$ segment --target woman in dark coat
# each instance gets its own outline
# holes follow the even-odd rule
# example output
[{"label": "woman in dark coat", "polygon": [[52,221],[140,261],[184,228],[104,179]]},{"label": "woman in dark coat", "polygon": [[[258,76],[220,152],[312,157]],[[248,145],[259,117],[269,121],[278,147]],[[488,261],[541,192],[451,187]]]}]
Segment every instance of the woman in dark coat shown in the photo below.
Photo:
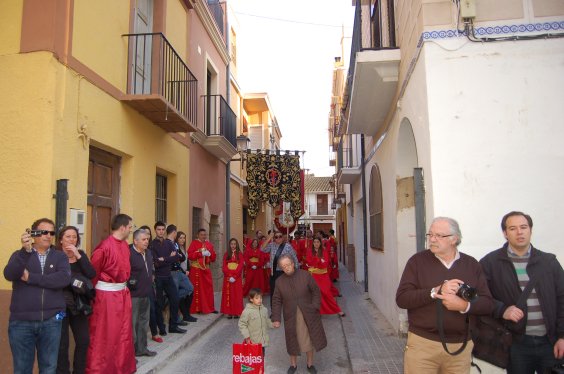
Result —
[{"label": "woman in dark coat", "polygon": [[[72,330],[75,342],[74,356],[72,368],[73,373],[80,374],[85,372],[87,351],[89,343],[89,338],[88,311],[78,310],[76,302],[77,298],[75,291],[73,291],[73,283],[63,290],[67,306],[66,311],[66,315],[62,322],[62,328],[57,367],[57,374],[63,374],[70,373],[69,352],[69,325]],[[80,244],[80,238],[77,227],[72,226],[66,226],[59,232],[57,245],[57,249],[62,250],[67,256],[69,260],[71,271],[71,282],[73,282],[75,287],[85,280],[91,280],[96,276],[96,272],[84,251],[77,249]],[[84,289],[85,285],[77,288]]]},{"label": "woman in dark coat", "polygon": [[274,328],[280,326],[282,308],[284,312],[285,335],[287,351],[290,356],[291,365],[287,372],[291,374],[297,372],[297,357],[302,352],[306,352],[307,358],[307,369],[309,373],[317,373],[313,363],[313,351],[319,351],[327,346],[327,341],[320,315],[321,294],[316,282],[308,272],[300,269],[295,270],[293,257],[286,255],[282,255],[278,263],[284,274],[277,279],[272,302],[272,319]]}]

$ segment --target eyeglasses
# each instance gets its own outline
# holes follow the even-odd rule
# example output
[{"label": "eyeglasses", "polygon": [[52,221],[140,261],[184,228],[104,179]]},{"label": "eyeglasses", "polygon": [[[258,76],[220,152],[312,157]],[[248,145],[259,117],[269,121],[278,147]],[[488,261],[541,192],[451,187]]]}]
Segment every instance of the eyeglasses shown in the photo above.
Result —
[{"label": "eyeglasses", "polygon": [[453,234],[446,235],[440,234],[427,233],[426,236],[427,239],[434,238],[438,239],[442,239],[444,238],[453,236]]},{"label": "eyeglasses", "polygon": [[282,235],[275,235],[274,237],[275,239],[282,238]]},{"label": "eyeglasses", "polygon": [[51,236],[55,236],[56,232],[55,231],[41,230],[33,230],[32,232],[32,236],[39,234],[41,235],[45,235],[50,234]]}]

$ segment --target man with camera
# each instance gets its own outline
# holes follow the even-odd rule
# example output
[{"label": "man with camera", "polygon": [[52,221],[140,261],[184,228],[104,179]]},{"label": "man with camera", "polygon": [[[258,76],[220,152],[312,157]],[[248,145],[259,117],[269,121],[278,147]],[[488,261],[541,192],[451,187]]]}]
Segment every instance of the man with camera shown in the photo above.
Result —
[{"label": "man with camera", "polygon": [[406,264],[396,295],[396,302],[399,307],[408,310],[409,329],[404,358],[404,372],[408,374],[447,373],[458,374],[470,372],[471,354],[473,345],[469,333],[469,315],[483,315],[491,313],[493,306],[492,298],[488,289],[485,277],[478,262],[472,257],[457,251],[462,237],[458,223],[454,219],[446,217],[437,217],[433,221],[426,236],[429,249],[413,255]]},{"label": "man with camera", "polygon": [[[512,331],[513,339],[510,351],[509,374],[525,374],[540,373],[552,367],[560,360],[564,358],[564,272],[555,255],[537,250],[530,242],[533,224],[531,216],[521,212],[513,211],[502,217],[501,228],[506,241],[503,247],[491,252],[480,261],[493,297],[495,306],[493,316],[504,320],[507,327]],[[523,305],[516,305],[523,290],[532,282],[532,289]]]},{"label": "man with camera", "polygon": [[132,316],[134,347],[136,356],[155,356],[156,352],[149,350],[147,346],[147,332],[149,327],[150,309],[150,298],[153,291],[152,283],[153,273],[153,263],[151,251],[147,251],[149,243],[149,235],[144,229],[137,229],[133,235],[133,244],[130,245],[130,253],[131,275],[128,284],[131,293],[132,303]]},{"label": "man with camera", "polygon": [[4,269],[4,275],[5,279],[12,282],[12,289],[8,334],[13,359],[14,373],[32,373],[35,356],[37,349],[38,366],[41,373],[52,373],[56,372],[62,322],[66,306],[63,290],[70,282],[70,266],[66,255],[61,251],[56,251],[52,245],[52,239],[55,235],[53,220],[42,218],[33,223],[31,229],[21,235],[21,248],[13,253]]}]

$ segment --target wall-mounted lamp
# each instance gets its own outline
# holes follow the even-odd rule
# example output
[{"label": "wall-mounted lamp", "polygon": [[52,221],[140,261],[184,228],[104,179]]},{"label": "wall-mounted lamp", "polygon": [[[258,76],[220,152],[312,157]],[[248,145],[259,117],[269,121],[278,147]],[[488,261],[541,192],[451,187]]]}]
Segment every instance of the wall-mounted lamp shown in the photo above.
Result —
[{"label": "wall-mounted lamp", "polygon": [[239,158],[237,159],[232,159],[231,162],[235,162],[240,161],[241,163],[241,168],[244,168],[245,157],[245,153],[246,153],[250,146],[251,141],[248,137],[244,135],[241,135],[236,137],[236,142],[237,150],[239,154]]}]

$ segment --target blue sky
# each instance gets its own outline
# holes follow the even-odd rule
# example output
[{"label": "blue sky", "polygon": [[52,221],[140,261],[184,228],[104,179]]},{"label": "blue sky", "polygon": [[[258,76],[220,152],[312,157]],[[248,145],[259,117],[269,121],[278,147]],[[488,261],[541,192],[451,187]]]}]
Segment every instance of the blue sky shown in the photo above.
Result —
[{"label": "blue sky", "polygon": [[281,145],[283,149],[306,151],[302,166],[317,176],[331,176],[334,172],[334,167],[329,167],[328,119],[330,104],[333,65],[335,56],[341,56],[341,39],[344,25],[345,46],[344,55],[346,64],[349,59],[354,10],[351,0],[346,1],[342,0],[230,0],[229,3],[236,16],[238,81],[243,92],[267,92],[269,96],[283,136]]}]

